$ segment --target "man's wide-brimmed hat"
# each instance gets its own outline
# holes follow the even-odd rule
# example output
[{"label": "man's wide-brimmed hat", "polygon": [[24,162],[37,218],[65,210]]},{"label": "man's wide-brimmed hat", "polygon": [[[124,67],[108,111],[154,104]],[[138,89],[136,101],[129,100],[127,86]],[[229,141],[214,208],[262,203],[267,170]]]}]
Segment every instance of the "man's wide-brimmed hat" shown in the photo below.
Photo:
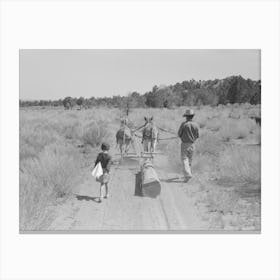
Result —
[{"label": "man's wide-brimmed hat", "polygon": [[191,109],[187,109],[183,116],[183,117],[188,116],[194,116],[195,114],[193,110]]}]

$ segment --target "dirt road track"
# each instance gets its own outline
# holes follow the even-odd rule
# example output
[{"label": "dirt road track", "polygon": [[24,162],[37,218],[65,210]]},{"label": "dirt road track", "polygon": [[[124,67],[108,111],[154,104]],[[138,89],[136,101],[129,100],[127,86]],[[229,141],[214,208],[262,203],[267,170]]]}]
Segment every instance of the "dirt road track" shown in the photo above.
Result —
[{"label": "dirt road track", "polygon": [[168,162],[167,157],[163,155],[157,155],[153,162],[161,181],[162,190],[160,196],[155,199],[139,196],[139,187],[139,160],[133,159],[125,159],[119,164],[114,166],[111,173],[110,190],[111,197],[101,203],[97,203],[97,199],[99,195],[99,185],[93,178],[89,172],[83,183],[74,189],[72,199],[70,200],[59,209],[57,216],[50,229],[53,230],[96,230],[100,231],[125,230],[133,231],[148,230],[202,230],[207,227],[198,217],[192,201],[183,190],[187,185],[173,178],[180,174],[169,173]]}]

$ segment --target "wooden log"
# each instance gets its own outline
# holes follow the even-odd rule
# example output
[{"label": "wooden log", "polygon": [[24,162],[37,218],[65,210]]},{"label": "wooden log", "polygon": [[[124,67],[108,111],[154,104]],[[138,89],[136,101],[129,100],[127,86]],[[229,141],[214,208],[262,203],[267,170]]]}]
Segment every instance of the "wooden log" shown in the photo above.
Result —
[{"label": "wooden log", "polygon": [[142,195],[145,196],[154,198],[158,196],[160,194],[161,190],[161,186],[160,181],[156,172],[150,160],[146,160],[142,166],[141,167],[141,178],[142,180],[141,185]]}]

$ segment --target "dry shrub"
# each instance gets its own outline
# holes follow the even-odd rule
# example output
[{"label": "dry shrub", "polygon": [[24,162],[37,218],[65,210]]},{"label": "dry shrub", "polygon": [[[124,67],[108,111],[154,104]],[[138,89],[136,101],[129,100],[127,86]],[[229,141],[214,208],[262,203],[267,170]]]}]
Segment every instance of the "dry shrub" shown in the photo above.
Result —
[{"label": "dry shrub", "polygon": [[109,134],[107,128],[107,123],[99,121],[98,123],[94,121],[90,123],[84,128],[82,139],[85,145],[86,144],[90,145],[93,147],[99,146],[106,137],[108,137]]},{"label": "dry shrub", "polygon": [[64,134],[66,139],[79,139],[82,133],[82,129],[81,125],[77,122],[76,124],[72,124],[66,127],[65,126],[65,130]]},{"label": "dry shrub", "polygon": [[205,127],[207,123],[210,118],[210,117],[203,114],[204,115],[200,114],[199,115],[195,117],[195,121],[198,123],[200,128],[204,128]]},{"label": "dry shrub", "polygon": [[19,150],[19,154],[20,160],[27,158],[33,158],[38,156],[38,152],[35,147],[28,144],[20,139]]},{"label": "dry shrub", "polygon": [[46,229],[50,224],[52,220],[52,213],[48,210],[49,202],[49,198],[51,195],[51,188],[45,183],[39,184],[37,180],[25,170],[20,172],[19,177],[20,182],[19,195],[19,226],[21,231],[28,230],[39,230]]},{"label": "dry shrub", "polygon": [[216,118],[208,119],[206,123],[206,128],[208,128],[210,130],[215,132],[220,130],[221,126],[222,126],[223,120],[221,119],[219,119],[215,117]]},{"label": "dry shrub", "polygon": [[220,166],[219,179],[220,183],[252,185],[256,185],[260,187],[261,178],[260,157],[260,148],[257,146],[229,146],[224,152],[220,158],[219,165]]},{"label": "dry shrub", "polygon": [[202,133],[199,139],[197,141],[195,145],[196,146],[196,150],[198,154],[206,154],[218,157],[220,152],[223,148],[223,145],[217,135],[212,133],[206,132]]},{"label": "dry shrub", "polygon": [[239,119],[242,118],[243,114],[243,112],[241,108],[233,108],[229,115],[229,118],[235,119]]},{"label": "dry shrub", "polygon": [[193,173],[199,177],[199,179],[203,179],[207,180],[211,179],[211,178],[216,170],[217,166],[217,160],[215,157],[208,154],[195,154],[194,159],[193,157],[192,169]]},{"label": "dry shrub", "polygon": [[44,147],[50,144],[59,142],[61,140],[59,136],[53,129],[51,130],[44,126],[24,125],[26,126],[21,127],[20,130],[20,159],[22,159],[30,157],[37,157],[40,152],[44,149]]},{"label": "dry shrub", "polygon": [[204,128],[206,125],[206,120],[202,120],[198,121],[198,123],[200,128]]},{"label": "dry shrub", "polygon": [[94,110],[81,111],[77,112],[79,113],[79,120],[82,120],[87,124],[93,121],[98,121],[110,123],[114,121],[119,117],[117,117],[120,113],[118,109],[109,108],[111,109],[105,108],[94,108]]},{"label": "dry shrub", "polygon": [[74,120],[68,119],[59,119],[54,123],[52,124],[54,128],[60,136],[61,136],[67,139],[80,139],[82,135],[82,127],[81,122],[75,119]]},{"label": "dry shrub", "polygon": [[210,192],[208,190],[206,200],[208,208],[211,212],[221,212],[225,214],[234,210],[239,198],[237,193],[232,191],[229,191],[217,188],[216,189],[212,188]]},{"label": "dry shrub", "polygon": [[33,230],[47,228],[51,220],[51,211],[49,211],[49,207],[57,202],[60,198],[65,197],[71,193],[72,189],[76,182],[77,174],[80,167],[81,161],[80,155],[73,147],[61,146],[53,144],[46,147],[37,158],[29,158],[21,161],[20,166],[20,226],[21,230]]},{"label": "dry shrub", "polygon": [[256,127],[256,125],[253,120],[249,119],[244,119],[240,120],[226,120],[223,124],[222,128],[220,130],[220,137],[225,141],[229,141],[232,139],[243,139],[248,137],[253,132]]}]

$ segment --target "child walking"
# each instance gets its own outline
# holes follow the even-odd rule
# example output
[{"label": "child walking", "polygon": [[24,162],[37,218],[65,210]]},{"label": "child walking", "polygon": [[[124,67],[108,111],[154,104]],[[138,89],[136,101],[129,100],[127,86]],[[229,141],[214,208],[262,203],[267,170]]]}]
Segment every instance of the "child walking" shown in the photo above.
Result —
[{"label": "child walking", "polygon": [[104,197],[105,199],[109,197],[108,182],[109,184],[110,175],[109,177],[110,168],[112,164],[112,158],[109,154],[110,145],[106,143],[102,143],[101,148],[102,152],[99,153],[95,162],[95,167],[100,161],[103,170],[103,174],[100,178],[100,196],[98,202],[101,203],[103,199]]}]

